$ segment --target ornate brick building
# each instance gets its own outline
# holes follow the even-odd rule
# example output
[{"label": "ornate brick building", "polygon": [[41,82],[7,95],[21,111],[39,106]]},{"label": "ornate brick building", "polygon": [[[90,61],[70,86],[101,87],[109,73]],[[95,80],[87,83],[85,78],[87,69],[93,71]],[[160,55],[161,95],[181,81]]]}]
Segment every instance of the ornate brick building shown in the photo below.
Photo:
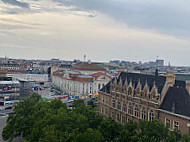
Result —
[{"label": "ornate brick building", "polygon": [[175,80],[175,76],[174,76],[172,71],[168,71],[166,76],[150,75],[143,74],[122,72],[99,91],[98,102],[98,113],[102,115],[105,119],[110,116],[117,121],[123,124],[130,120],[138,122],[142,119],[148,120],[150,121],[154,119],[161,119],[162,122],[168,126],[170,124],[171,127],[168,129],[172,130],[175,128],[180,129],[184,133],[190,133],[189,127],[190,123],[190,95],[189,97],[190,87],[189,82]]}]

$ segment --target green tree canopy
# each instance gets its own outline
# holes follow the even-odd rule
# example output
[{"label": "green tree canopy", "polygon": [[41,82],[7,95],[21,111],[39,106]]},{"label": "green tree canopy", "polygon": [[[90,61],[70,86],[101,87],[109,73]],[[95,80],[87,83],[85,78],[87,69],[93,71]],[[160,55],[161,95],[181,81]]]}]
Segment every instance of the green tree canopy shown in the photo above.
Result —
[{"label": "green tree canopy", "polygon": [[85,107],[83,100],[77,100],[73,102],[74,108],[69,110],[60,100],[54,100],[50,102],[44,102],[38,94],[33,94],[32,96],[22,100],[14,106],[14,114],[10,114],[7,120],[7,125],[4,127],[2,136],[4,140],[9,141],[16,137],[23,137],[26,142],[91,142],[99,142],[103,141],[112,142],[161,142],[178,142],[176,141],[186,142],[190,141],[190,137],[186,135],[182,135],[179,131],[175,130],[174,132],[168,133],[168,129],[158,120],[148,121],[142,121],[138,123],[130,121],[124,125],[120,124],[111,118],[104,119],[96,113],[96,109],[90,105]]}]

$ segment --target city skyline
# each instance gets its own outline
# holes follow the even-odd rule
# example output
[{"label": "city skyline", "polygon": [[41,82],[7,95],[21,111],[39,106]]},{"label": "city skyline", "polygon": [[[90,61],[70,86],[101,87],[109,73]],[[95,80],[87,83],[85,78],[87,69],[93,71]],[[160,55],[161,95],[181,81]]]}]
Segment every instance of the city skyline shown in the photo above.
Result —
[{"label": "city skyline", "polygon": [[73,0],[69,1],[65,0],[33,0],[29,1],[23,0],[0,0],[0,56],[2,57],[6,55],[13,58],[36,59],[46,59],[57,58],[67,60],[78,59],[83,60],[83,55],[87,54],[87,58],[93,61],[125,60],[134,61],[155,61],[158,54],[160,59],[164,59],[166,66],[170,61],[172,65],[184,65],[189,66],[190,36],[188,22],[189,24],[189,14],[190,8],[188,2],[184,1],[157,1],[159,0],[152,1],[148,0],[142,1],[137,0],[133,1],[114,0],[96,1],[90,0],[86,1],[78,0],[79,1]]}]

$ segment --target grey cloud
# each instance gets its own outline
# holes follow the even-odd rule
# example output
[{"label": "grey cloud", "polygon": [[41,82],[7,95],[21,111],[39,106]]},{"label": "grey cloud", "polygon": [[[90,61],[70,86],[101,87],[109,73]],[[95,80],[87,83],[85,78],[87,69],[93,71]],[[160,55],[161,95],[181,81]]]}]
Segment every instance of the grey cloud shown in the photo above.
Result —
[{"label": "grey cloud", "polygon": [[17,0],[0,0],[3,2],[7,4],[12,4],[10,5],[18,6],[24,8],[29,8],[29,4],[25,2],[21,2]]},{"label": "grey cloud", "polygon": [[182,0],[181,1],[177,0],[170,1],[168,0],[159,0],[161,1],[155,0],[154,1],[148,0],[141,1],[139,0],[132,0],[134,1],[128,0],[73,0],[53,0],[53,1],[64,4],[66,6],[73,6],[75,10],[81,9],[79,10],[90,11],[96,11],[107,15],[117,20],[118,21],[125,23],[130,27],[138,28],[155,30],[162,33],[171,34],[176,36],[180,36],[184,37],[186,36],[190,37],[190,27],[189,25],[190,21],[189,16],[190,18],[190,1]]}]

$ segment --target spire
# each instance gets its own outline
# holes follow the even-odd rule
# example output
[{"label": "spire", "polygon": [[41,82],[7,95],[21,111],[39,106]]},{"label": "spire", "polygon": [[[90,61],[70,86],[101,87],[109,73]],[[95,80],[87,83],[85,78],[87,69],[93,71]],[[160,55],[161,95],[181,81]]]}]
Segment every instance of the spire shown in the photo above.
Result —
[{"label": "spire", "polygon": [[154,88],[155,87],[156,89],[156,84],[154,80],[153,87]]},{"label": "spire", "polygon": [[114,85],[117,85],[117,80],[115,76],[114,81]]},{"label": "spire", "polygon": [[128,85],[127,78],[126,76],[125,83],[126,87]]},{"label": "spire", "polygon": [[138,84],[139,86],[140,84],[140,79],[139,77]]},{"label": "spire", "polygon": [[129,85],[132,87],[132,79],[130,79]]},{"label": "spire", "polygon": [[119,84],[122,85],[122,80],[120,76]]}]

